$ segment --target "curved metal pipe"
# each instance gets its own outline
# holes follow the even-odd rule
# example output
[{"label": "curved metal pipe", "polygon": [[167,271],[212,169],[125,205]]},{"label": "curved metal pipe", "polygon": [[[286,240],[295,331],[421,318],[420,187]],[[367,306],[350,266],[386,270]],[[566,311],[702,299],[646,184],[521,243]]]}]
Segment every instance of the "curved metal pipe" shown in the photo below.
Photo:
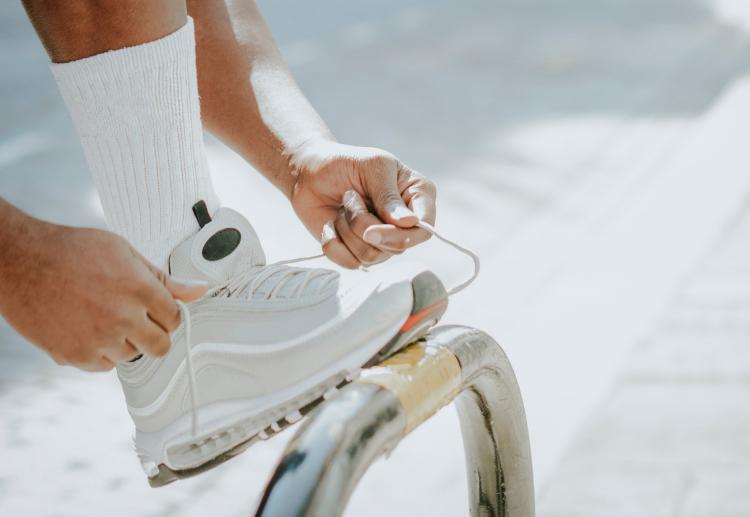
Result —
[{"label": "curved metal pipe", "polygon": [[519,389],[508,359],[494,340],[482,332],[467,327],[437,327],[423,340],[412,345],[378,366],[364,372],[361,380],[343,388],[338,395],[315,410],[302,425],[288,446],[262,498],[256,516],[269,517],[293,516],[326,517],[342,515],[350,496],[364,472],[382,454],[394,448],[401,438],[454,398],[457,403],[466,456],[471,516],[534,516],[533,478],[525,415]]}]

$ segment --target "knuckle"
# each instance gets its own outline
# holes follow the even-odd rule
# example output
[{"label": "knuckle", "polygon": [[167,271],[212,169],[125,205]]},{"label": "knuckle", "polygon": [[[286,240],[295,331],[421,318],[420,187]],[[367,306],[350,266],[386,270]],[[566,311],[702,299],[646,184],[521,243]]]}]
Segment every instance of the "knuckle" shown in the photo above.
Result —
[{"label": "knuckle", "polygon": [[395,240],[387,243],[387,248],[389,252],[398,252],[400,253],[408,249],[408,242],[404,239]]},{"label": "knuckle", "polygon": [[181,318],[180,309],[177,304],[173,304],[169,314],[170,314],[165,324],[165,328],[170,332],[176,330],[179,326],[181,322]]},{"label": "knuckle", "polygon": [[359,233],[363,233],[368,226],[366,220],[369,213],[361,210],[351,212],[347,212],[347,219],[352,228],[357,228],[363,230]]},{"label": "knuckle", "polygon": [[128,361],[136,357],[140,352],[133,346],[129,342],[125,342],[113,353],[108,355],[113,359],[119,362],[122,361]]},{"label": "knuckle", "polygon": [[388,189],[383,189],[378,194],[378,199],[383,205],[395,202],[402,202],[402,200],[398,193]]},{"label": "knuckle", "polygon": [[373,264],[382,261],[385,254],[379,250],[369,247],[364,249],[360,256],[361,261],[366,263]]},{"label": "knuckle", "polygon": [[432,237],[432,234],[420,228],[414,231],[414,233],[410,236],[409,241],[409,246],[414,246],[422,243],[428,240]]},{"label": "knuckle", "polygon": [[341,266],[348,269],[357,269],[360,265],[359,261],[354,258],[355,257],[349,256],[337,256],[331,260],[333,260]]},{"label": "knuckle", "polygon": [[333,223],[333,227],[336,233],[340,235],[344,229],[348,226],[348,217],[345,209],[340,209]]},{"label": "knuckle", "polygon": [[142,275],[140,275],[139,280],[145,285],[142,287],[148,288],[150,293],[153,289],[153,279],[155,278],[157,282],[165,286],[167,282],[167,275],[162,269],[155,267],[150,267],[144,271]]},{"label": "knuckle", "polygon": [[111,361],[104,358],[100,358],[93,364],[92,371],[103,372],[108,371],[114,368],[115,364]]},{"label": "knuckle", "polygon": [[133,293],[138,299],[143,300],[149,300],[153,295],[153,288],[151,284],[145,277],[140,277],[133,280],[132,281],[131,285]]},{"label": "knuckle", "polygon": [[393,155],[381,149],[375,148],[370,148],[371,153],[369,157],[365,158],[363,161],[376,168],[381,169],[390,165],[393,165],[395,161]]},{"label": "knuckle", "polygon": [[423,188],[424,192],[431,196],[434,200],[437,194],[437,188],[436,184],[432,181],[428,179],[425,178],[423,181]]},{"label": "knuckle", "polygon": [[116,311],[112,316],[112,323],[111,327],[115,335],[120,336],[127,334],[131,327],[132,327],[132,323],[131,319],[127,313],[123,311]]},{"label": "knuckle", "polygon": [[163,285],[166,285],[168,280],[167,275],[162,269],[158,268],[152,268],[150,272],[155,277],[157,281]]},{"label": "knuckle", "polygon": [[330,258],[334,257],[333,256],[333,252],[336,248],[335,244],[338,239],[336,237],[332,237],[321,244],[321,248],[324,254]]},{"label": "knuckle", "polygon": [[160,333],[155,336],[152,345],[152,351],[154,355],[158,357],[162,357],[166,355],[170,349],[171,343],[168,334],[164,333]]},{"label": "knuckle", "polygon": [[383,254],[377,258],[371,265],[381,264],[381,263],[385,262],[390,259],[392,255],[390,254]]}]

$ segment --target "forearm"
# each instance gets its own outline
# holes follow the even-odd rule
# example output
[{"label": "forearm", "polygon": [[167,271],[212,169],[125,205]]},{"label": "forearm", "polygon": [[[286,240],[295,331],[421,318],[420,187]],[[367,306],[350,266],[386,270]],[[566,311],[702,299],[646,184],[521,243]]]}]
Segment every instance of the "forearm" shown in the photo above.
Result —
[{"label": "forearm", "polygon": [[254,1],[210,0],[189,0],[188,12],[195,19],[199,87],[203,120],[209,130],[239,153],[252,164],[286,195],[290,196],[295,181],[289,161],[294,151],[309,141],[333,138],[330,131],[296,84],[281,55]]}]

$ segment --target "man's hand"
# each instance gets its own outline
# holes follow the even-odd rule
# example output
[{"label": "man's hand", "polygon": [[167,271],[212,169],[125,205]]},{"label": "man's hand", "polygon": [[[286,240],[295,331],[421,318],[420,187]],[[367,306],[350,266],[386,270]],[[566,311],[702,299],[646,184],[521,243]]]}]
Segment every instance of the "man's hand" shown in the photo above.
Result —
[{"label": "man's hand", "polygon": [[433,183],[409,168],[388,152],[374,148],[349,146],[327,140],[309,142],[293,153],[290,162],[297,176],[291,195],[292,207],[311,233],[320,239],[325,254],[337,264],[349,268],[371,265],[382,261],[428,239],[430,234],[415,226],[419,220],[434,224],[436,191]]},{"label": "man's hand", "polygon": [[435,189],[432,183],[410,169],[389,153],[378,149],[349,146],[337,143],[329,129],[299,88],[287,67],[255,2],[209,2],[202,0],[187,0],[188,11],[195,21],[198,77],[202,118],[206,127],[238,152],[290,198],[294,210],[312,234],[320,240],[327,256],[340,265],[351,268],[380,262],[429,238],[428,233],[415,227],[418,219],[433,224],[435,216]]},{"label": "man's hand", "polygon": [[128,361],[142,353],[162,357],[170,348],[169,333],[178,327],[180,320],[179,309],[174,299],[189,301],[199,298],[206,290],[205,284],[190,284],[178,282],[146,261],[123,239],[109,232],[52,225],[24,216],[25,220],[10,235],[10,230],[3,230],[0,240],[4,248],[0,270],[0,312],[17,331],[49,354],[59,364],[69,364],[88,371],[110,370],[117,362]]}]

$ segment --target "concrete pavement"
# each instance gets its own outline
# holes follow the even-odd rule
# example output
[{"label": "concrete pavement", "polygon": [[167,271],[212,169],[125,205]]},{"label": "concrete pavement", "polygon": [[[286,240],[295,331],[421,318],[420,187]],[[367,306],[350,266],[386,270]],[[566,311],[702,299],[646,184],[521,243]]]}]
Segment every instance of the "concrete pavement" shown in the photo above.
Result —
[{"label": "concrete pavement", "polygon": [[750,514],[750,202],[749,195],[736,216],[717,237],[715,247],[676,292],[671,303],[648,336],[633,347],[614,387],[591,414],[541,493],[540,515],[554,517],[592,515],[674,517],[742,517]]}]

